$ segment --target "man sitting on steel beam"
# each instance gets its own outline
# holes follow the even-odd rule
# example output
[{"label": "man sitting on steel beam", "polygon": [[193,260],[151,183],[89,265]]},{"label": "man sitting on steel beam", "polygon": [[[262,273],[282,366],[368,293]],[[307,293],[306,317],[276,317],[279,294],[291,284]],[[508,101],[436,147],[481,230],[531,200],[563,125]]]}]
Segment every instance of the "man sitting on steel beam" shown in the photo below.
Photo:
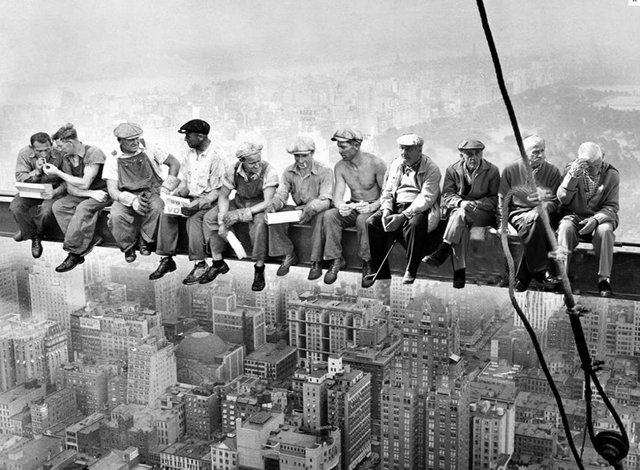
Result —
[{"label": "man sitting on steel beam", "polygon": [[[240,145],[235,154],[238,162],[228,168],[223,178],[217,206],[208,211],[204,219],[205,238],[209,241],[214,264],[200,280],[201,284],[211,282],[220,274],[225,273],[230,269],[223,259],[223,253],[227,240],[228,233],[240,230],[248,233],[252,246],[252,258],[255,262],[252,291],[262,291],[265,287],[265,262],[268,252],[268,229],[265,218],[264,210],[272,200],[278,185],[278,174],[274,167],[262,158],[262,145],[246,142]],[[234,189],[237,193],[231,201],[229,197]]]},{"label": "man sitting on steel beam", "polygon": [[[322,227],[322,220],[324,212],[330,207],[333,190],[333,171],[313,158],[315,151],[315,142],[310,137],[299,136],[286,150],[295,157],[295,163],[287,168],[281,176],[280,183],[275,195],[264,211],[270,213],[280,211],[301,210],[301,216],[298,223],[303,224],[311,223],[312,229],[310,262],[318,262],[322,261],[322,253],[317,247],[321,247]],[[284,257],[276,275],[281,276],[287,275],[291,266],[298,264],[298,258],[288,234],[289,223],[282,223],[269,225],[269,256]],[[290,194],[296,206],[288,206],[287,202]]]},{"label": "man sitting on steel beam", "polygon": [[434,253],[426,257],[423,261],[434,266],[440,266],[452,255],[454,273],[453,278],[453,288],[461,288],[465,287],[466,259],[466,253],[469,241],[469,227],[481,227],[494,225],[496,221],[496,210],[498,199],[498,190],[500,182],[500,175],[497,167],[483,158],[484,144],[478,140],[470,139],[462,142],[458,145],[460,160],[447,168],[443,185],[443,211],[448,218],[443,240]]},{"label": "man sitting on steel beam", "polygon": [[42,198],[29,198],[16,195],[10,204],[9,209],[15,220],[19,230],[14,236],[14,240],[19,241],[28,240],[32,241],[31,253],[34,258],[40,258],[43,250],[41,240],[55,222],[52,206],[55,200],[64,194],[66,190],[66,184],[56,175],[49,175],[44,172],[45,163],[59,168],[62,164],[62,155],[60,151],[52,148],[52,139],[46,132],[39,132],[32,135],[30,139],[30,145],[21,149],[18,154],[16,164],[15,178],[17,183],[28,183],[51,184],[53,189],[45,191]]},{"label": "man sitting on steel beam", "polygon": [[373,268],[377,270],[376,277],[363,279],[363,287],[369,287],[378,279],[390,279],[391,275],[385,252],[387,252],[390,238],[400,241],[406,248],[407,263],[402,283],[411,285],[415,280],[419,265],[431,242],[428,233],[436,229],[440,219],[440,210],[439,205],[441,172],[431,158],[421,152],[424,142],[422,137],[415,134],[406,134],[397,139],[400,150],[400,157],[392,161],[381,197],[381,208],[367,220]]},{"label": "man sitting on steel beam", "polygon": [[58,272],[67,272],[84,262],[84,258],[94,247],[102,242],[102,237],[95,232],[100,212],[111,203],[106,187],[106,183],[102,178],[102,171],[106,157],[102,150],[94,146],[84,144],[79,141],[77,132],[73,125],[69,123],[59,129],[55,135],[59,141],[64,155],[63,159],[62,170],[50,164],[45,165],[44,170],[46,174],[57,176],[66,182],[68,195],[57,200],[53,205],[53,211],[57,221],[65,236],[63,250],[69,253],[66,259],[54,269]]},{"label": "man sitting on steel beam", "polygon": [[[323,258],[332,262],[324,277],[324,282],[329,285],[336,281],[339,270],[344,267],[345,261],[342,255],[342,229],[355,226],[357,231],[358,256],[362,259],[362,274],[363,280],[372,273],[369,240],[366,221],[380,206],[380,196],[386,170],[386,165],[382,159],[369,153],[362,152],[360,148],[364,136],[359,130],[352,128],[343,128],[336,131],[331,140],[336,142],[342,160],[336,163],[334,170],[335,178],[333,200],[336,207],[330,209],[325,213],[323,226],[324,236],[324,246],[316,249],[323,252]],[[309,280],[318,279],[322,274],[321,261],[312,262],[312,267],[309,273]],[[348,187],[350,194],[350,201],[344,202],[345,192]]]},{"label": "man sitting on steel beam", "polygon": [[613,261],[613,251],[615,239],[614,231],[619,223],[618,213],[619,207],[619,171],[609,163],[604,161],[604,154],[599,145],[592,142],[586,142],[580,145],[577,158],[567,166],[564,178],[557,191],[561,213],[565,214],[559,225],[558,232],[558,244],[567,250],[569,256],[580,240],[591,241],[599,261],[598,274],[599,281],[598,288],[600,296],[605,297],[611,296],[610,278]]}]

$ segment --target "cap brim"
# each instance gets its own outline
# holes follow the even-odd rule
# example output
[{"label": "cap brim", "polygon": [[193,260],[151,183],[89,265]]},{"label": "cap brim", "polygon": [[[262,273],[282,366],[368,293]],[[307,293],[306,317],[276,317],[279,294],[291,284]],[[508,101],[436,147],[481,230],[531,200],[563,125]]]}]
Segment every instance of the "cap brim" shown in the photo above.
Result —
[{"label": "cap brim", "polygon": [[300,151],[297,151],[293,152],[289,152],[290,154],[295,155],[308,155],[312,153],[312,151],[303,151],[305,152]]},{"label": "cap brim", "polygon": [[335,136],[331,138],[331,141],[344,142],[346,142],[354,139],[350,139],[343,137],[337,137]]}]

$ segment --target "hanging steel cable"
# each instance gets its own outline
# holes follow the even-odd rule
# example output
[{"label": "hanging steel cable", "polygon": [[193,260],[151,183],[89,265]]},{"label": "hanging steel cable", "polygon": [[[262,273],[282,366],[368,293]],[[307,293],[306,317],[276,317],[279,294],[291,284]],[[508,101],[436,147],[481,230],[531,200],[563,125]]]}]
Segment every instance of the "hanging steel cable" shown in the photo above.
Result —
[{"label": "hanging steel cable", "polygon": [[[628,436],[620,417],[611,403],[597,377],[596,373],[600,365],[591,359],[580,321],[581,311],[576,306],[565,267],[566,254],[559,249],[554,231],[551,226],[546,210],[538,203],[536,208],[545,228],[552,250],[549,255],[554,261],[560,274],[565,303],[585,377],[586,426],[595,449],[606,461],[616,469],[623,469],[622,461],[627,455],[629,448]],[[483,0],[476,0],[483,28],[495,70],[500,91],[508,113],[518,147],[526,172],[526,188],[515,188],[507,194],[503,202],[501,214],[501,240],[508,267],[509,281],[509,295],[513,306],[524,325],[532,341],[542,369],[552,391],[558,407],[568,443],[574,458],[579,468],[584,469],[581,457],[575,446],[562,400],[548,368],[541,348],[535,333],[514,295],[515,273],[514,263],[509,249],[507,233],[509,203],[515,191],[526,189],[531,192],[536,191],[535,181],[528,157],[525,151],[517,120],[505,83],[499,58],[488,20]],[[591,402],[592,394],[591,383],[592,381],[607,408],[613,417],[620,432],[606,431],[595,434],[591,413],[592,409]]]}]

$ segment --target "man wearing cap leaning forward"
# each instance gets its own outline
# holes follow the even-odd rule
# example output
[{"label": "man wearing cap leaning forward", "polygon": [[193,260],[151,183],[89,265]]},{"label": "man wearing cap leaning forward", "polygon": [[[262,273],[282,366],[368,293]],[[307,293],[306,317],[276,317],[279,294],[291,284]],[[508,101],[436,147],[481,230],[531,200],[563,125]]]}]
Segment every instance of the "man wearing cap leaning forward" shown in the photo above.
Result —
[{"label": "man wearing cap leaning forward", "polygon": [[[142,127],[133,123],[121,123],[113,131],[119,143],[120,152],[115,151],[107,157],[103,171],[103,177],[107,182],[108,191],[114,201],[109,219],[109,226],[118,245],[125,255],[125,260],[129,263],[134,262],[136,258],[135,248],[138,244],[141,256],[150,254],[148,245],[155,242],[159,219],[163,212],[164,206],[160,193],[168,194],[178,186],[179,180],[177,176],[180,168],[180,163],[174,156],[165,152],[155,145],[146,147],[141,143]],[[168,165],[168,177],[163,181],[160,175],[160,164]]]},{"label": "man wearing cap leaning forward", "polygon": [[54,269],[58,272],[67,272],[84,262],[84,258],[92,249],[96,245],[102,244],[102,237],[96,233],[96,227],[101,210],[108,206],[111,202],[106,189],[106,183],[102,178],[102,171],[106,157],[102,150],[94,146],[86,145],[79,141],[77,132],[72,124],[66,124],[56,132],[64,156],[61,170],[52,165],[45,165],[44,170],[46,174],[57,176],[66,182],[68,195],[57,200],[53,205],[53,211],[57,221],[65,236],[63,246],[63,250],[69,253],[67,257],[60,265]]},{"label": "man wearing cap leaning forward", "polygon": [[[204,218],[205,237],[209,240],[213,261],[213,265],[199,281],[203,284],[213,281],[218,275],[229,271],[228,265],[224,262],[222,253],[225,247],[228,232],[239,230],[248,231],[252,246],[252,258],[255,262],[252,291],[262,291],[265,286],[265,262],[268,252],[268,228],[265,220],[264,211],[271,201],[278,185],[278,174],[272,165],[262,159],[262,145],[246,142],[240,145],[236,152],[237,162],[226,171],[220,193],[217,207],[212,208]],[[234,189],[236,193],[234,199],[230,201],[229,196]]]},{"label": "man wearing cap leaning forward", "polygon": [[[186,223],[189,245],[189,259],[195,263],[193,269],[183,281],[185,285],[197,284],[207,270],[205,237],[203,231],[203,220],[205,215],[218,199],[224,173],[224,164],[212,145],[208,135],[211,129],[208,123],[199,119],[193,119],[184,124],[177,132],[185,135],[184,139],[189,148],[180,159],[180,185],[171,194],[187,198],[191,201],[188,206],[181,209],[182,214],[188,217]],[[156,253],[162,257],[157,269],[148,278],[154,281],[177,269],[173,257],[176,253],[179,229],[179,217],[167,214],[160,216]]]},{"label": "man wearing cap leaning forward", "polygon": [[500,218],[504,199],[510,190],[515,189],[508,211],[508,221],[500,221],[510,223],[517,231],[523,245],[523,253],[517,270],[515,289],[521,292],[526,290],[532,278],[545,285],[553,285],[558,280],[551,274],[548,254],[552,249],[541,218],[536,208],[539,204],[549,215],[553,225],[558,205],[556,192],[562,180],[559,170],[546,160],[545,150],[546,146],[544,139],[534,134],[523,139],[524,150],[529,159],[536,188],[525,187],[526,179],[526,169],[521,159],[509,165],[503,170],[499,190],[499,206],[498,217]]},{"label": "man wearing cap leaning forward", "polygon": [[[377,279],[390,279],[391,275],[387,261],[381,266],[390,237],[398,240],[405,246],[407,253],[407,265],[402,282],[409,285],[414,282],[419,265],[431,240],[428,234],[436,228],[440,219],[440,211],[439,206],[441,173],[436,164],[426,155],[422,153],[423,138],[414,134],[407,134],[397,139],[401,155],[391,163],[381,197],[381,208],[368,219],[369,239],[374,270],[381,269]],[[375,281],[363,278],[363,287],[370,287]]]},{"label": "man wearing cap leaning forward", "polygon": [[16,182],[25,183],[51,184],[53,189],[46,195],[46,199],[27,198],[16,195],[10,204],[9,208],[20,230],[13,236],[16,241],[31,240],[32,244],[31,253],[34,258],[40,258],[43,250],[41,241],[47,230],[55,220],[52,209],[53,201],[65,193],[66,185],[58,176],[46,174],[43,169],[46,163],[59,168],[62,164],[62,153],[52,148],[52,139],[47,133],[39,132],[30,137],[30,145],[21,149],[17,157],[15,175]]},{"label": "man wearing cap leaning forward", "polygon": [[[310,137],[298,137],[286,150],[295,157],[295,163],[287,168],[281,177],[280,184],[272,201],[267,206],[264,212],[274,212],[282,210],[301,210],[302,214],[299,223],[305,224],[310,222],[312,226],[311,253],[310,262],[320,262],[322,258],[321,247],[323,213],[330,207],[333,188],[333,174],[331,170],[320,163],[314,160],[315,144]],[[284,256],[283,261],[277,271],[277,276],[285,276],[289,271],[291,266],[297,264],[298,260],[293,244],[288,236],[289,224],[269,224],[269,256],[280,257]],[[286,206],[290,194],[296,206]]]},{"label": "man wearing cap leaning forward", "polygon": [[428,264],[440,266],[452,255],[454,273],[453,278],[453,288],[463,288],[465,284],[466,254],[469,239],[469,228],[494,225],[496,221],[496,211],[498,199],[498,191],[500,183],[500,175],[497,167],[483,158],[484,143],[472,139],[461,142],[458,147],[460,154],[460,160],[447,168],[445,175],[442,192],[444,213],[448,214],[448,220],[442,242],[434,252],[423,260]]},{"label": "man wearing cap leaning forward", "polygon": [[562,213],[566,214],[560,222],[558,230],[558,244],[568,251],[568,257],[581,239],[592,242],[596,255],[599,260],[598,273],[599,281],[598,286],[600,297],[611,297],[610,277],[612,268],[615,237],[614,231],[618,226],[619,194],[619,171],[604,160],[604,154],[599,146],[592,142],[585,142],[579,146],[578,158],[569,164],[564,177],[557,191]]},{"label": "man wearing cap leaning forward", "polygon": [[[386,170],[386,165],[382,159],[369,153],[361,152],[360,147],[364,136],[358,129],[343,128],[336,131],[331,140],[336,142],[342,159],[335,165],[334,172],[335,180],[333,198],[335,207],[328,210],[324,215],[323,229],[324,233],[324,247],[321,247],[325,260],[331,260],[331,265],[324,277],[324,282],[329,285],[336,281],[339,270],[343,268],[345,261],[342,255],[342,228],[355,226],[357,231],[358,255],[362,260],[362,273],[363,279],[372,273],[368,231],[366,221],[380,206],[380,196]],[[322,273],[321,262],[313,262],[308,280],[318,279]],[[345,188],[349,188],[351,197],[348,202],[344,202]]]}]

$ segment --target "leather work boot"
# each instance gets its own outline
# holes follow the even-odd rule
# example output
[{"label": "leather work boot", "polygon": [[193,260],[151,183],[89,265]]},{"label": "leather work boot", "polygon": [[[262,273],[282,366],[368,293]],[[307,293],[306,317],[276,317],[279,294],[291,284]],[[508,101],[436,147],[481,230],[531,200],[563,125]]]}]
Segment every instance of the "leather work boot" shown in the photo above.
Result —
[{"label": "leather work boot", "polygon": [[326,273],[324,277],[324,283],[329,285],[334,283],[337,279],[338,275],[338,272],[346,266],[346,261],[343,257],[333,260],[331,265],[329,269]]},{"label": "leather work boot", "polygon": [[467,269],[463,268],[458,270],[454,270],[453,277],[453,287],[457,289],[460,289],[465,287],[466,277],[466,270]]},{"label": "leather work boot", "polygon": [[172,257],[168,256],[162,258],[159,265],[157,269],[149,275],[149,280],[156,280],[162,277],[167,273],[172,272],[176,270],[176,265]]},{"label": "leather work boot", "polygon": [[298,263],[298,259],[295,253],[291,253],[293,254],[286,255],[278,269],[276,273],[277,276],[284,276],[289,273],[290,267]]},{"label": "leather work boot", "polygon": [[265,287],[265,275],[264,277],[265,266],[257,267],[259,266],[254,266],[254,278],[253,283],[251,287],[252,291],[262,291]]},{"label": "leather work boot", "polygon": [[200,261],[195,264],[192,270],[182,282],[185,285],[189,285],[198,284],[199,280],[204,274],[208,269],[208,264],[204,261]]},{"label": "leather work boot", "polygon": [[412,273],[408,270],[406,270],[402,279],[402,284],[413,284],[416,278],[416,274]]},{"label": "leather work boot", "polygon": [[61,273],[69,271],[76,267],[78,265],[84,263],[85,260],[84,257],[73,253],[70,253],[64,261],[59,265],[55,269],[55,271]]},{"label": "leather work boot", "polygon": [[152,253],[151,252],[149,245],[144,239],[140,238],[138,250],[141,256],[148,256]]},{"label": "leather work boot", "polygon": [[602,297],[611,297],[612,293],[612,290],[609,282],[605,279],[600,281],[599,281],[598,285],[599,295]]},{"label": "leather work boot", "polygon": [[439,266],[443,264],[451,254],[452,248],[450,244],[443,242],[436,248],[434,252],[424,258],[423,257],[423,261],[430,265]]},{"label": "leather work boot", "polygon": [[321,277],[322,275],[322,266],[321,262],[317,261],[312,261],[311,263],[311,267],[308,276],[308,280],[312,281],[317,279]]},{"label": "leather work boot", "polygon": [[374,273],[374,271],[370,261],[364,260],[362,264],[362,275],[361,284],[362,288],[368,288],[373,285],[374,281],[371,281],[371,278]]},{"label": "leather work boot", "polygon": [[42,245],[41,240],[39,237],[35,236],[32,240],[32,244],[31,251],[33,258],[37,258],[36,259],[40,258],[43,252],[43,248]]},{"label": "leather work boot", "polygon": [[133,263],[136,259],[137,258],[136,253],[134,248],[132,248],[124,252],[125,257],[125,261],[128,263]]},{"label": "leather work boot", "polygon": [[227,273],[230,269],[228,265],[222,260],[218,262],[214,261],[214,264],[201,276],[199,280],[199,284],[205,284],[211,282],[216,279],[218,275]]}]

